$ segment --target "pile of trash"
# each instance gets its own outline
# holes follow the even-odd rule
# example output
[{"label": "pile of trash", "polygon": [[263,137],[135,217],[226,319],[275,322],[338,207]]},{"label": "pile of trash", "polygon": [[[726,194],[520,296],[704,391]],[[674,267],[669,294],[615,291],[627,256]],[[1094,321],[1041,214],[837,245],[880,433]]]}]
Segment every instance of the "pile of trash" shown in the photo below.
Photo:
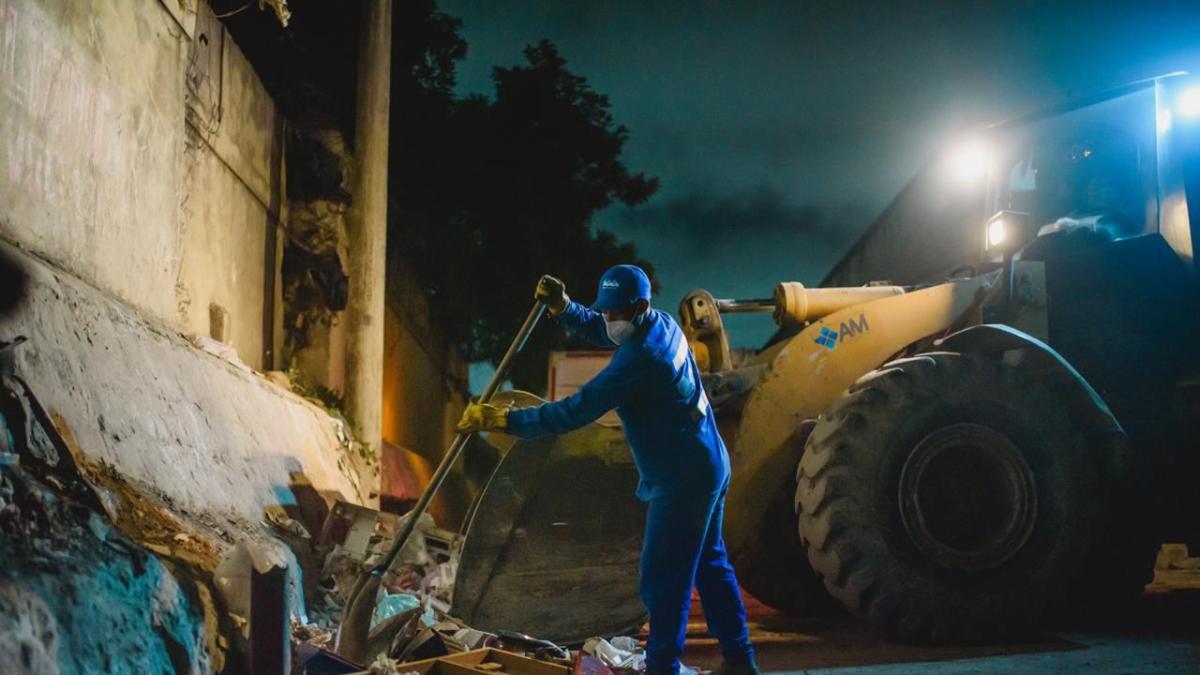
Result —
[{"label": "pile of trash", "polygon": [[[433,664],[449,662],[482,674],[536,675],[632,675],[644,669],[644,654],[633,637],[590,638],[577,651],[520,632],[477,630],[450,614],[461,536],[439,528],[427,514],[382,581],[371,608],[367,655],[354,663],[337,654],[337,638],[347,599],[360,575],[381,559],[405,524],[403,517],[337,501],[312,535],[295,509],[269,508],[258,525],[226,538],[215,538],[172,517],[170,510],[105,466],[87,467],[70,482],[64,473],[42,472],[51,489],[21,470],[17,457],[0,453],[0,549],[14,562],[1,577],[10,583],[0,605],[12,607],[12,616],[45,617],[37,626],[0,626],[4,635],[39,634],[43,637],[18,640],[12,650],[0,649],[0,661],[29,672],[56,670],[59,642],[76,641],[67,652],[82,671],[94,669],[107,658],[106,648],[117,644],[140,653],[140,663],[171,662],[204,672],[244,662],[259,663],[270,642],[254,634],[255,626],[278,621],[289,648],[271,663],[290,663],[293,673],[439,673]],[[147,602],[156,607],[157,625],[126,633],[128,640],[114,642],[110,632],[60,631],[63,618],[108,622],[141,615]],[[63,582],[93,596],[87,606],[50,606],[40,613],[15,607],[73,594]],[[262,585],[263,574],[272,570],[280,572],[279,585]],[[115,600],[99,608],[102,597]]]},{"label": "pile of trash", "polygon": [[[337,636],[348,599],[359,577],[385,556],[407,518],[339,501],[331,508],[315,539],[297,522],[283,515],[267,521],[293,554],[289,564],[301,567],[314,580],[289,582],[289,595],[298,608],[290,616],[293,672],[407,672],[406,664],[423,663],[460,654],[492,653],[518,656],[562,667],[564,673],[584,668],[590,675],[640,672],[644,667],[644,653],[632,637],[592,638],[576,651],[533,636],[505,630],[490,632],[473,628],[449,614],[462,536],[437,527],[432,517],[425,513],[389,571],[383,575],[374,600],[365,655],[357,665],[337,655]],[[218,589],[226,585],[218,569]],[[476,665],[486,671],[500,669]]]},{"label": "pile of trash", "polygon": [[[424,515],[386,573],[367,586],[358,585],[364,574],[385,558],[407,518],[340,501],[331,504],[300,474],[292,474],[288,487],[295,501],[266,509],[258,523],[229,515],[188,512],[168,496],[83,453],[66,423],[42,407],[23,382],[0,372],[0,559],[8,560],[0,579],[0,672],[105,672],[122,663],[139,664],[138,670],[188,672],[406,673],[439,675],[464,669],[483,674],[544,675],[636,673],[643,669],[644,656],[633,638],[590,639],[578,651],[520,632],[480,629],[451,614],[463,538]],[[345,610],[351,593],[366,587],[373,596],[362,596],[355,650],[339,649],[339,631],[346,632]],[[356,663],[338,652],[354,651]]]}]

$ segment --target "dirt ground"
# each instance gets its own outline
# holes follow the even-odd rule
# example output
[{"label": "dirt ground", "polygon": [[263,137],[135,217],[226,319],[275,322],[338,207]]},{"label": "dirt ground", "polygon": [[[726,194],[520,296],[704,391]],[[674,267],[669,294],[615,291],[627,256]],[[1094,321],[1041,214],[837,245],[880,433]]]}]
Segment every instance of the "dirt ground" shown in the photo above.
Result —
[{"label": "dirt ground", "polygon": [[[1115,618],[1089,621],[1079,620],[1057,626],[1039,639],[1021,643],[967,647],[932,647],[903,644],[848,615],[806,619],[787,617],[747,597],[747,610],[760,665],[765,672],[844,673],[1104,673],[1200,673],[1200,570],[1160,570],[1141,602],[1128,613]],[[721,659],[714,639],[707,636],[700,608],[694,606],[684,664],[705,669],[717,666]]]}]

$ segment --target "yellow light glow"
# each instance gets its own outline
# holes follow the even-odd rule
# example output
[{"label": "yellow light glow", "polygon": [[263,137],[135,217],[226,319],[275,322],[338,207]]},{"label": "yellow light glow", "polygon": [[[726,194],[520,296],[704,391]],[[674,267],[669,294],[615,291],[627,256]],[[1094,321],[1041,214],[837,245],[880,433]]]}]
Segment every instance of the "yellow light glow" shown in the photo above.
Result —
[{"label": "yellow light glow", "polygon": [[988,246],[994,248],[1000,246],[1007,238],[1007,227],[1004,219],[997,219],[988,224],[987,232]]}]

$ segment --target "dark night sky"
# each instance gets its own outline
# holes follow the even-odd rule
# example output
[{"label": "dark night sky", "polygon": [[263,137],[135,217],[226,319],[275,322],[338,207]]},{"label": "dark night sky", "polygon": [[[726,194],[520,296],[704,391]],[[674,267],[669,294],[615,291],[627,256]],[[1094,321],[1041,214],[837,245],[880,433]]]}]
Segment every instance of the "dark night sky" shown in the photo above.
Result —
[{"label": "dark night sky", "polygon": [[[460,92],[491,93],[491,67],[518,63],[522,47],[544,37],[556,43],[574,71],[611,99],[615,118],[632,132],[624,157],[631,169],[660,177],[664,187],[648,204],[632,209],[618,206],[600,215],[595,224],[633,240],[658,268],[662,291],[655,304],[672,312],[685,291],[703,286],[719,297],[767,297],[776,281],[790,279],[815,284],[923,162],[964,128],[1001,119],[1023,110],[1173,70],[1200,70],[1200,4],[1193,2],[692,2],[688,3],[440,0],[441,9],[462,19],[470,53],[459,69]],[[770,331],[769,319],[741,317],[728,325],[738,346],[758,345]],[[579,299],[590,302],[594,289],[576,289]]]}]

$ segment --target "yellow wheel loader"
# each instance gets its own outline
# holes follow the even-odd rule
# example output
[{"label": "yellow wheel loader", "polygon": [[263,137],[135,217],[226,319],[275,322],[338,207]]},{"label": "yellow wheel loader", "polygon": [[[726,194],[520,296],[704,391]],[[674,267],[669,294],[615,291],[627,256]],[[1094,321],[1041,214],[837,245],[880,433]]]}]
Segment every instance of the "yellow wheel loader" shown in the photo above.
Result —
[{"label": "yellow wheel loader", "polygon": [[[907,639],[942,642],[978,641],[1031,632],[1064,607],[1110,609],[1140,595],[1161,541],[1200,543],[1200,447],[1200,301],[1193,250],[1200,224],[1200,81],[1173,75],[984,130],[969,151],[921,172],[831,274],[837,287],[809,288],[788,281],[761,300],[725,300],[694,290],[680,304],[680,315],[734,463],[726,510],[726,538],[740,581],[761,601],[789,612],[807,614],[838,603]],[[489,467],[464,527],[451,611],[482,629],[516,629],[563,642],[630,629],[644,620],[635,582],[645,508],[631,496],[637,477],[619,429],[595,424],[562,437],[521,442],[498,434],[466,452]],[[738,312],[772,312],[779,331],[748,358],[731,348],[721,317]],[[537,403],[523,394],[508,394],[518,405]]]},{"label": "yellow wheel loader", "polygon": [[[679,311],[731,451],[734,469],[727,504],[726,538],[743,585],[765,603],[792,612],[812,611],[832,596],[853,611],[908,639],[941,642],[979,641],[1033,630],[1066,606],[1110,606],[1141,594],[1160,542],[1200,540],[1194,486],[1200,425],[1200,302],[1193,251],[1200,215],[1200,83],[1181,75],[1142,83],[1059,110],[986,130],[976,213],[994,215],[958,221],[941,249],[939,235],[920,222],[900,223],[859,245],[859,265],[893,266],[901,276],[932,262],[953,273],[937,280],[823,289],[784,282],[765,300],[723,300],[698,290],[684,298]],[[738,364],[722,324],[722,313],[772,311],[780,330],[766,348]],[[914,188],[901,196],[911,204],[920,193]],[[906,258],[904,247],[924,249]]]}]

